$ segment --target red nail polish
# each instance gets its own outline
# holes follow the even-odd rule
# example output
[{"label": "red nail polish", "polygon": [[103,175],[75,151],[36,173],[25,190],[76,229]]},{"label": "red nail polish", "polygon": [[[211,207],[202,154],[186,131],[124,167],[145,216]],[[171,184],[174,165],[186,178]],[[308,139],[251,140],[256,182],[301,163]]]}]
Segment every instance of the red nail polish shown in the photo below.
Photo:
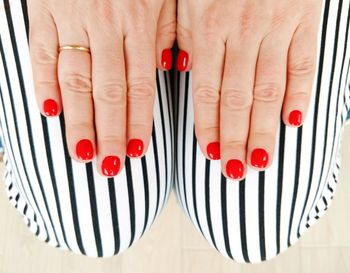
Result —
[{"label": "red nail polish", "polygon": [[172,67],[172,53],[171,49],[165,49],[164,51],[163,49],[162,56],[161,60],[162,64],[162,65],[165,70],[170,70]]},{"label": "red nail polish", "polygon": [[131,139],[128,144],[127,149],[127,155],[130,157],[138,157],[142,155],[144,147],[143,141],[139,139]]},{"label": "red nail polish", "polygon": [[58,112],[58,106],[55,100],[51,99],[48,99],[44,101],[43,105],[43,109],[46,116],[56,116]]},{"label": "red nail polish", "polygon": [[269,157],[267,152],[264,149],[258,148],[252,151],[251,159],[251,162],[252,166],[259,168],[264,168],[267,166]]},{"label": "red nail polish", "polygon": [[185,71],[187,67],[188,63],[189,56],[188,53],[182,50],[180,50],[178,54],[177,61],[177,69],[180,71]]},{"label": "red nail polish", "polygon": [[106,157],[105,157],[102,163],[102,173],[106,176],[114,176],[118,174],[120,167],[120,161],[119,157],[115,156],[108,156]]},{"label": "red nail polish", "polygon": [[289,123],[294,126],[300,126],[302,122],[302,113],[300,111],[296,110],[295,110],[291,112],[289,116]]},{"label": "red nail polish", "polygon": [[238,180],[242,179],[244,172],[244,166],[242,162],[240,160],[232,159],[233,160],[229,160],[226,165],[226,172],[229,177],[233,179]]},{"label": "red nail polish", "polygon": [[91,141],[87,139],[83,139],[79,141],[76,146],[76,153],[80,160],[91,160],[93,157],[94,156],[93,145]]},{"label": "red nail polish", "polygon": [[220,158],[220,143],[218,142],[213,142],[207,145],[207,153],[210,159],[215,160],[219,160]]}]

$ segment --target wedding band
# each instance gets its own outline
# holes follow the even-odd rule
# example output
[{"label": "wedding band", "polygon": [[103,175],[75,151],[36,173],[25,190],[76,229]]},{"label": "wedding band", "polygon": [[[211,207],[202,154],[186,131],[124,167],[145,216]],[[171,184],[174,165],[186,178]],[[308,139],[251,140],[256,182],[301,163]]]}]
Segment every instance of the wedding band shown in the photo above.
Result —
[{"label": "wedding band", "polygon": [[59,48],[59,52],[61,52],[63,50],[77,50],[84,51],[90,53],[90,48],[84,47],[85,46],[71,45],[66,45],[64,46],[60,46]]}]

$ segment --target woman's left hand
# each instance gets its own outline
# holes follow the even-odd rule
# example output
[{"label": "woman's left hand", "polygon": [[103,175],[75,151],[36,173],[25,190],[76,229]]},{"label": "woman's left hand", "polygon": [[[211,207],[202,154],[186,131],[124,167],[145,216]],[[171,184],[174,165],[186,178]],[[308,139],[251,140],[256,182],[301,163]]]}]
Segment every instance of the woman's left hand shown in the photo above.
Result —
[{"label": "woman's left hand", "polygon": [[317,38],[322,4],[321,0],[199,0],[178,0],[178,15],[177,38],[181,50],[177,68],[183,71],[193,68],[193,93],[195,128],[197,138],[202,151],[209,159],[221,159],[223,174],[228,178],[240,180],[246,176],[246,164],[258,170],[264,170],[272,164],[276,135],[282,108],[282,117],[285,124],[294,127],[301,126],[305,119],[312,89],[317,51]]}]

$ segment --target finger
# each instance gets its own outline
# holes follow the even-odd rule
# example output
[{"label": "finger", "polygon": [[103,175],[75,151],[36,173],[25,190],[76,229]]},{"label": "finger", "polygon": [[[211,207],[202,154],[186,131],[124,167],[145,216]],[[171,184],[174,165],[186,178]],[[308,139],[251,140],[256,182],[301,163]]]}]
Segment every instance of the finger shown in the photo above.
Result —
[{"label": "finger", "polygon": [[190,30],[190,19],[189,12],[188,1],[184,0],[178,0],[177,19],[177,41],[179,49],[180,49],[177,55],[176,66],[178,71],[182,72],[186,71],[191,70],[192,66],[192,34]]},{"label": "finger", "polygon": [[[156,63],[155,44],[156,30],[152,30],[152,26],[149,26],[150,33],[146,33],[136,28],[128,32],[125,38],[125,55],[127,74],[127,114],[128,118],[127,123],[127,155],[130,157],[142,157],[147,151],[152,131],[153,114],[155,94],[156,70]],[[144,22],[138,22],[146,26],[148,21],[146,17]]]},{"label": "finger", "polygon": [[[63,104],[67,142],[69,151],[72,158],[79,162],[87,162],[91,161],[95,153],[95,137],[93,113],[91,74],[91,58],[88,52],[77,50],[64,50],[59,53],[58,68],[58,75]],[[59,42],[61,46],[66,45],[77,45],[89,47],[89,41],[86,33],[82,26],[81,22],[76,18],[67,17],[73,21],[65,21],[59,18],[56,24],[58,26]]]},{"label": "finger", "polygon": [[271,164],[275,143],[275,137],[280,118],[282,103],[285,91],[286,79],[286,68],[288,48],[291,38],[286,35],[293,32],[289,30],[279,30],[269,34],[262,42],[260,48],[256,70],[255,84],[253,94],[254,97],[252,110],[247,154],[248,156],[247,161],[250,166],[259,170],[266,169]]},{"label": "finger", "polygon": [[[203,154],[209,159],[215,160],[220,159],[220,155],[219,140],[220,142],[219,129],[220,93],[224,59],[225,49],[224,41],[217,37],[200,34],[199,32],[194,36],[193,45],[192,87],[194,111],[194,117],[196,137]],[[207,44],[211,45],[211,49],[208,49]]]},{"label": "finger", "polygon": [[317,48],[317,29],[313,26],[316,24],[301,24],[295,32],[290,45],[288,58],[287,79],[287,85],[283,108],[283,112],[282,116],[285,124],[294,127],[300,127],[305,119],[310,99],[314,76],[315,76],[315,72]]},{"label": "finger", "polygon": [[168,0],[163,3],[163,5],[158,22],[157,39],[156,45],[157,55],[157,68],[165,70],[171,70],[173,62],[172,53],[172,49],[174,41],[176,37],[176,1],[172,0]]},{"label": "finger", "polygon": [[238,39],[233,37],[226,43],[226,48],[225,67],[221,94],[220,121],[220,138],[222,159],[221,161],[223,173],[226,177],[237,180],[244,179],[246,172],[246,152],[250,121],[250,115],[253,98],[253,92],[255,73],[256,62],[259,49],[259,41],[248,39],[241,43],[237,43]]},{"label": "finger", "polygon": [[94,101],[96,134],[98,151],[97,160],[98,169],[101,175],[108,177],[116,176],[120,172],[124,165],[125,159],[126,135],[126,88],[124,54],[123,48],[124,46],[122,33],[115,27],[117,24],[113,22],[115,16],[111,16],[106,20],[101,20],[95,19],[96,23],[89,24],[89,33],[91,38],[92,64],[93,97]]},{"label": "finger", "polygon": [[57,75],[58,50],[58,40],[56,26],[50,12],[45,4],[45,1],[30,1],[28,4],[28,12],[30,21],[29,36],[29,44],[36,98],[40,112],[47,117],[60,115],[62,109],[62,104]]}]

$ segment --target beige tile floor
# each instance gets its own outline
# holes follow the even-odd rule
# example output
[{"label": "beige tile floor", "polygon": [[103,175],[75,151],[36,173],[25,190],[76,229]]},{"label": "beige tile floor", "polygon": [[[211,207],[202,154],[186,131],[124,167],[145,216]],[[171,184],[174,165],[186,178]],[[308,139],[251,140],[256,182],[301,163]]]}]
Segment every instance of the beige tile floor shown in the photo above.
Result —
[{"label": "beige tile floor", "polygon": [[[38,240],[26,227],[20,215],[8,202],[3,187],[0,191],[0,273],[88,273],[92,272],[153,273],[242,273],[265,272],[272,273],[276,272],[291,273],[343,273],[350,272],[350,219],[349,215],[350,203],[350,124],[347,124],[344,138],[343,153],[343,166],[337,191],[331,207],[318,223],[305,233],[298,243],[285,252],[268,262],[253,265],[239,264],[223,257],[209,246],[207,242],[202,238],[184,215],[172,195],[169,203],[151,229],[137,244],[119,256],[105,259],[93,259],[55,249]],[[3,169],[2,163],[0,164],[0,173]]]}]

